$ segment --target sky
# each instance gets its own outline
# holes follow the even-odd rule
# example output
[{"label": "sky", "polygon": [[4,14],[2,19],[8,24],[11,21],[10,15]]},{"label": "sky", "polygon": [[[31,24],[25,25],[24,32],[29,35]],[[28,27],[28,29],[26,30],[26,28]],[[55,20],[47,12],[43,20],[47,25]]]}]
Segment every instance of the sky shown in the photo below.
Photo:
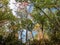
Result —
[{"label": "sky", "polygon": [[[23,8],[22,4],[21,6],[18,1],[17,3],[15,0],[10,0],[9,3],[10,10],[11,8],[12,10],[13,15],[19,18],[19,16],[17,16],[16,12],[19,6],[19,4],[21,8],[22,7]],[[27,12],[30,13],[31,13],[34,7],[33,8],[33,4],[27,4],[29,5],[25,8],[27,8]]]}]

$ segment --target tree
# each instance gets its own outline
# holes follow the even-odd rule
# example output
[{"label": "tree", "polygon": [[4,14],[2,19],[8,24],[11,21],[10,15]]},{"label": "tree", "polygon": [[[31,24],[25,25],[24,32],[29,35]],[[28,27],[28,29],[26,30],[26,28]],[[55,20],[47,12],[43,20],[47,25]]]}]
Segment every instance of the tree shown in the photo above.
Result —
[{"label": "tree", "polygon": [[[16,40],[14,35],[15,35],[15,32],[13,30],[17,30],[17,28],[16,27],[20,28],[18,26],[18,24],[14,24],[13,26],[11,23],[13,22],[16,22],[16,20],[19,19],[14,16],[13,15],[11,11],[8,6],[8,0],[0,0],[0,30],[1,32],[0,32],[0,35],[2,35],[2,38],[3,38],[3,43],[4,45],[8,45],[8,44],[10,45],[11,44],[15,43],[14,45],[16,44],[17,40]],[[10,30],[12,28],[12,30]],[[13,33],[11,31],[13,31]],[[6,30],[9,30],[9,31]],[[12,27],[10,28],[10,27]],[[7,44],[7,43],[9,43]],[[15,26],[15,27],[14,26]],[[10,32],[9,31],[10,31]],[[16,31],[17,32],[17,31]],[[10,39],[11,39],[11,40]],[[12,40],[13,40],[13,41]],[[12,42],[11,41],[12,41]],[[15,42],[14,42],[15,41]],[[11,43],[10,42],[11,42]]]},{"label": "tree", "polygon": [[[50,39],[50,43],[55,43],[55,44],[60,41],[59,38],[60,38],[59,34],[60,34],[59,31],[60,31],[60,18],[59,18],[60,16],[59,15],[60,13],[59,12],[60,12],[60,3],[59,3],[60,1],[59,0],[30,0],[30,1],[27,0],[16,0],[17,2],[20,1],[21,2],[24,3],[25,6],[26,1],[28,4],[29,2],[32,3],[34,5],[34,11],[31,13],[31,16],[32,16],[33,20],[27,18],[28,17],[28,12],[27,12],[26,7],[24,9],[20,9],[20,8],[18,9],[19,11],[16,12],[18,16],[20,16],[20,18],[17,18],[17,17],[13,16],[13,14],[12,13],[11,10],[8,8],[7,4],[8,4],[8,0],[2,0],[0,1],[0,26],[1,27],[0,30],[1,32],[3,32],[3,33],[1,33],[3,35],[5,32],[2,31],[2,30],[5,30],[5,27],[3,27],[6,24],[7,24],[7,21],[9,21],[10,24],[9,24],[9,26],[7,26],[9,28],[9,30],[12,30],[12,32],[10,33],[10,36],[8,35],[8,36],[6,40],[9,40],[9,42],[11,44],[10,41],[12,41],[13,40],[13,42],[15,43],[14,41],[15,39],[13,39],[15,37],[15,33],[19,30],[21,30],[21,29],[26,29],[26,42],[28,42],[28,31],[31,31],[32,33],[33,27],[34,27],[34,24],[37,24],[37,23],[42,26],[40,28],[42,29],[42,33],[45,34],[45,31],[47,31],[46,33],[49,32],[48,34],[50,37],[49,39]],[[44,39],[44,35],[43,35],[43,41],[44,43],[42,43],[43,45],[45,44],[45,39]],[[22,42],[22,36],[21,36],[21,42]],[[22,31],[21,31],[21,35],[22,35]],[[55,9],[55,11],[52,10]],[[11,39],[11,36],[12,36],[12,39]],[[35,23],[32,22],[34,21]],[[50,33],[50,32],[52,32]],[[53,38],[52,38],[53,37]],[[10,40],[11,39],[11,40]],[[38,42],[38,41],[37,41]],[[39,43],[40,43],[40,42]],[[15,45],[15,44],[14,44]]]}]

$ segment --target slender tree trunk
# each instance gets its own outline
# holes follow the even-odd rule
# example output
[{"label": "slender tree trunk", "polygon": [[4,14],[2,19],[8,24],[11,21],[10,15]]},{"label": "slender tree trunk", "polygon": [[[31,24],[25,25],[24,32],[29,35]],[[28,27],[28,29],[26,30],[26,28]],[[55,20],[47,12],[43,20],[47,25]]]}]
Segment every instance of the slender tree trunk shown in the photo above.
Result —
[{"label": "slender tree trunk", "polygon": [[21,45],[22,45],[22,29],[21,31]]},{"label": "slender tree trunk", "polygon": [[34,41],[34,39],[33,32],[31,30],[32,37]]},{"label": "slender tree trunk", "polygon": [[43,31],[43,21],[42,23],[42,33]]},{"label": "slender tree trunk", "polygon": [[44,28],[43,30],[44,26],[44,23],[42,21],[42,27],[43,39],[43,43],[42,41],[43,45],[45,45],[44,36]]},{"label": "slender tree trunk", "polygon": [[27,45],[28,39],[28,30],[26,30],[26,45]]}]

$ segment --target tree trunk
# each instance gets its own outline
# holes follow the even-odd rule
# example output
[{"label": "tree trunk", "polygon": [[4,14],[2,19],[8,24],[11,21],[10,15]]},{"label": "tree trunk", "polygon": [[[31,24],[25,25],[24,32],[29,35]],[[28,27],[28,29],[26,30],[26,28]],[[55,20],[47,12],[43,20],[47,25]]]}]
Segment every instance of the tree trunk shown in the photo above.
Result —
[{"label": "tree trunk", "polygon": [[42,45],[45,45],[44,36],[44,28],[43,30],[44,26],[43,28],[44,25],[42,21],[42,30],[43,38]]},{"label": "tree trunk", "polygon": [[22,29],[21,31],[21,45],[22,45]]},{"label": "tree trunk", "polygon": [[27,45],[28,41],[28,30],[26,30],[26,45]]},{"label": "tree trunk", "polygon": [[32,37],[34,41],[34,39],[33,32],[31,30]]}]

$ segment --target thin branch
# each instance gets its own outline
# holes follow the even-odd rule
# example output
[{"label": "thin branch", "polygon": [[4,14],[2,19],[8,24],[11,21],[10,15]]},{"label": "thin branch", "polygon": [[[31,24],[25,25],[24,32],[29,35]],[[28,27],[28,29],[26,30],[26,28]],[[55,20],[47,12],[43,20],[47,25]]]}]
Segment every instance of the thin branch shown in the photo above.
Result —
[{"label": "thin branch", "polygon": [[40,7],[34,6],[43,12],[46,16],[47,17],[49,17],[47,18],[51,20],[51,19]]},{"label": "thin branch", "polygon": [[60,11],[59,8],[58,9],[55,5],[54,8],[58,10],[59,11]]}]

